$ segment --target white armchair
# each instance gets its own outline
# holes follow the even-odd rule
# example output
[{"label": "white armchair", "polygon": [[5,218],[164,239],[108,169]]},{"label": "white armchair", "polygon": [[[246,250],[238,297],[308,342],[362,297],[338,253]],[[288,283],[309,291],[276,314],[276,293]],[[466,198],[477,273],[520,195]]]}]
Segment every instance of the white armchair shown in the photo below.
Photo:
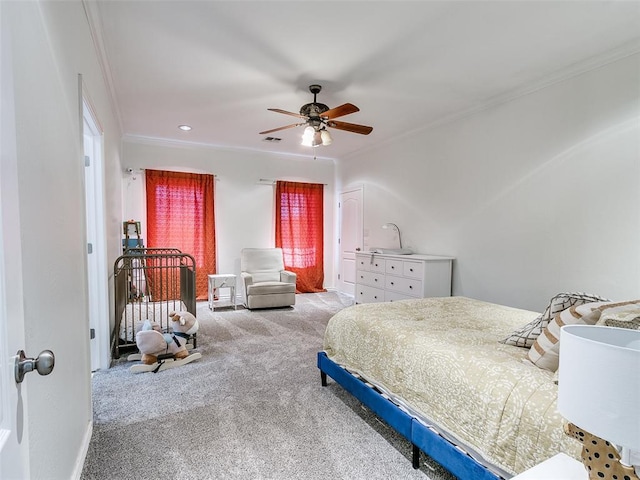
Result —
[{"label": "white armchair", "polygon": [[249,309],[291,306],[295,304],[296,273],[284,270],[283,252],[281,248],[246,248],[241,251],[241,277],[243,286],[244,304]]}]

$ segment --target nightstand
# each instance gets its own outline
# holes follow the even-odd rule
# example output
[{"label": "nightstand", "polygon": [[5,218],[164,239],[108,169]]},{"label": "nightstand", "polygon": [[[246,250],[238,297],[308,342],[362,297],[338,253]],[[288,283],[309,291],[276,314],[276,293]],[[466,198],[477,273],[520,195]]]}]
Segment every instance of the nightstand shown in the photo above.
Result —
[{"label": "nightstand", "polygon": [[232,274],[210,274],[208,277],[208,301],[209,307],[212,311],[215,310],[216,303],[219,302],[219,298],[220,289],[224,288],[229,289],[229,298],[231,303],[227,306],[232,306],[236,310],[236,295],[235,291],[236,283],[236,275]]},{"label": "nightstand", "polygon": [[560,453],[546,460],[534,467],[511,478],[511,480],[588,480],[588,474],[582,462],[574,459],[563,453]]}]

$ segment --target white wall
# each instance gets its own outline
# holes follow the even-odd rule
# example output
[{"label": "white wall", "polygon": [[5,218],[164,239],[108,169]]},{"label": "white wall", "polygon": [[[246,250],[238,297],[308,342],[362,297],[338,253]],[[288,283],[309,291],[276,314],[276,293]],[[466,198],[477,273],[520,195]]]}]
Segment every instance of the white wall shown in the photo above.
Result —
[{"label": "white wall", "polygon": [[391,241],[379,226],[390,221],[399,225],[405,244],[420,253],[455,254],[453,293],[540,311],[552,295],[561,291],[587,291],[617,299],[640,298],[640,55],[635,55],[485,110],[455,122],[419,132],[339,163],[337,170],[342,185],[364,184],[364,216],[368,247]]},{"label": "white wall", "polygon": [[[119,213],[121,193],[119,157],[119,129],[109,105],[109,99],[94,49],[81,1],[57,2],[31,2],[2,2],[2,15],[10,15],[13,62],[16,136],[19,188],[20,231],[12,232],[21,238],[26,343],[23,347],[30,357],[50,348],[56,356],[55,369],[47,378],[30,373],[22,387],[28,393],[24,407],[28,421],[31,478],[68,479],[79,476],[90,434],[92,417],[89,341],[83,151],[81,141],[81,109],[78,74],[84,74],[85,85],[105,132],[106,202]],[[109,256],[113,260],[119,231],[113,229],[113,215],[109,220]]]},{"label": "white wall", "polygon": [[[246,247],[271,247],[275,246],[274,214],[274,186],[259,183],[260,179],[296,181],[325,184],[324,195],[324,256],[325,288],[335,287],[334,258],[334,208],[335,204],[334,181],[334,162],[326,160],[283,156],[249,151],[238,151],[195,145],[179,145],[162,142],[127,138],[123,145],[123,164],[125,168],[123,179],[123,219],[142,220],[142,231],[146,232],[144,189],[144,176],[140,169],[186,171],[216,175],[215,194],[217,261],[218,273],[240,273],[240,250]],[[135,170],[131,174],[126,172],[127,167]]]}]

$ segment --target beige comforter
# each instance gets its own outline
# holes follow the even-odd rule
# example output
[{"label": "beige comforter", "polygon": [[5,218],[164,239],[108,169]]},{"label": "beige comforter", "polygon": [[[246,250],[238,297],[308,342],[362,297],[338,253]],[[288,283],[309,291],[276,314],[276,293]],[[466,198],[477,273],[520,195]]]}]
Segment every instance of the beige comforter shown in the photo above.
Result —
[{"label": "beige comforter", "polygon": [[329,321],[324,338],[324,348],[330,359],[352,370],[401,399],[413,410],[422,414],[446,433],[482,455],[485,460],[512,474],[518,473],[562,451],[579,459],[579,443],[565,435],[562,428],[563,420],[556,410],[557,387],[553,374],[525,362],[527,349],[501,344],[499,340],[536,317],[537,313],[460,297],[448,297],[359,305],[342,310]]}]

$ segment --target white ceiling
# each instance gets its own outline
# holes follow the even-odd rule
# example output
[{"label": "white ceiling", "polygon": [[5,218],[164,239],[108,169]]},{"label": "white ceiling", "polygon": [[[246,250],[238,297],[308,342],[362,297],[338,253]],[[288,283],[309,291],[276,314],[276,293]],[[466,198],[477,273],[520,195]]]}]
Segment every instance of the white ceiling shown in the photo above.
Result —
[{"label": "white ceiling", "polygon": [[[98,43],[101,47],[124,135],[201,143],[217,146],[333,158],[341,158],[378,145],[409,132],[477,110],[640,50],[640,1],[288,1],[87,0]],[[271,134],[282,139],[278,144],[266,143],[258,132],[297,122],[295,117],[267,111],[272,107],[294,112],[313,99],[307,87],[314,82],[324,86],[317,100],[332,108],[350,101],[361,110],[338,120],[373,126],[373,132],[367,136],[332,129],[333,145],[315,148],[299,146],[303,126]],[[194,130],[185,133],[177,129],[178,124],[190,124]]]}]

